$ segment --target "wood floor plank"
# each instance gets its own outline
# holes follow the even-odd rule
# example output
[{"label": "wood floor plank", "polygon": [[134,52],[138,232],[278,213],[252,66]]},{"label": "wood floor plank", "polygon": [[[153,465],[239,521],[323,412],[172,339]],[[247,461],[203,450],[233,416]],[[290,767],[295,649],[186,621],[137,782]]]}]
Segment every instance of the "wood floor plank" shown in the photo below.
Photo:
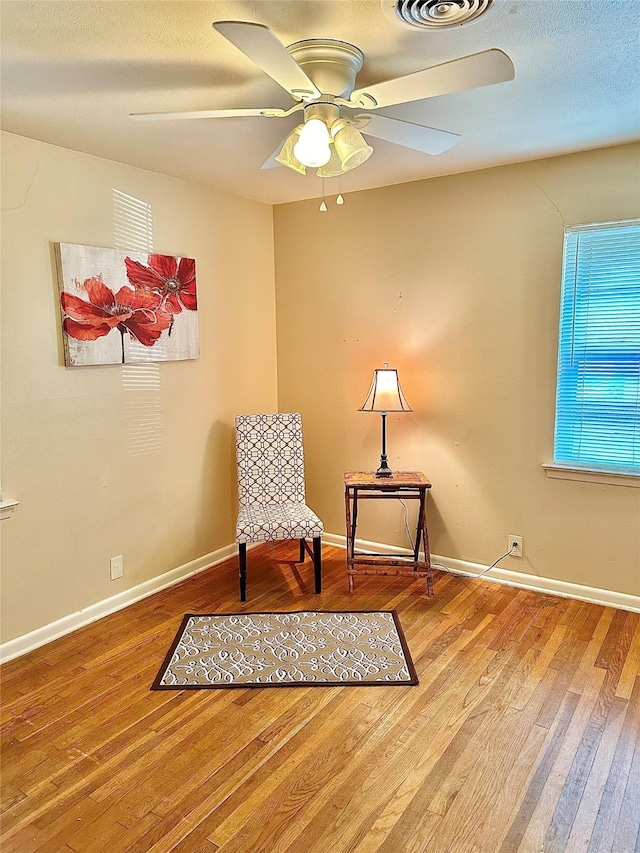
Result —
[{"label": "wood floor plank", "polygon": [[[573,836],[572,846],[578,847],[581,836],[584,850],[584,835],[589,822],[588,818],[597,814],[597,804],[592,803],[592,809],[587,812],[583,809],[575,834],[573,828],[588,781],[602,775],[602,770],[591,775],[592,767],[598,753],[602,756],[600,742],[608,722],[609,731],[615,733],[617,726],[615,721],[621,714],[622,708],[618,707],[615,714],[609,719],[614,697],[612,688],[605,678],[579,745],[547,832],[545,843],[550,851],[563,851],[569,847],[569,839]],[[569,686],[569,691],[584,693],[589,679],[593,677],[596,664],[601,658],[601,651],[605,639],[609,637],[614,614],[610,611],[604,611],[592,634],[579,666],[575,671]],[[607,670],[607,674],[619,672],[622,655],[610,650],[608,654],[611,668]],[[584,640],[588,635],[584,630],[584,623],[580,635]],[[592,789],[586,803],[594,798]]]},{"label": "wood floor plank", "polygon": [[621,732],[628,703],[619,699],[613,703],[608,716],[607,725],[603,733],[591,768],[585,781],[584,789],[566,846],[577,853],[585,853],[588,848],[607,780],[610,774],[618,740]]},{"label": "wood floor plank", "polygon": [[[603,714],[602,703],[597,701],[582,737],[547,832],[545,842],[549,851],[565,851],[577,812],[596,756],[607,719]],[[610,705],[606,710],[611,711]]]},{"label": "wood floor plank", "polygon": [[[640,615],[435,571],[435,598],[427,599],[423,581],[390,577],[359,577],[354,595],[348,592],[344,550],[324,547],[323,594],[314,595],[312,561],[297,565],[297,542],[253,548],[249,555],[249,602],[238,602],[236,559],[225,562],[2,666],[3,698],[0,760],[2,764],[2,853],[349,853],[633,853],[640,828]],[[414,687],[344,687],[214,691],[150,692],[149,688],[185,612],[247,612],[263,610],[390,610],[397,610],[421,683]]]},{"label": "wood floor plank", "polygon": [[566,785],[570,782],[570,775],[574,760],[595,705],[598,693],[604,680],[604,670],[597,670],[593,681],[579,698],[575,711],[569,723],[555,761],[537,803],[521,845],[522,850],[547,848],[545,853],[565,853],[557,844],[555,830],[550,830],[553,817]]},{"label": "wood floor plank", "polygon": [[636,746],[630,768],[626,787],[622,798],[623,806],[620,811],[612,848],[616,850],[635,850],[640,836],[640,739],[636,744]]},{"label": "wood floor plank", "polygon": [[284,850],[305,824],[314,817],[332,795],[334,783],[357,757],[359,750],[364,748],[363,739],[367,737],[384,713],[381,709],[359,706],[348,729],[338,736],[338,732],[328,733],[319,750],[309,755],[297,766],[294,774],[289,773],[273,793],[269,803],[261,803],[248,819],[239,826],[233,821],[228,821],[208,837],[229,853],[244,853],[248,850],[258,853],[267,853],[280,845]]},{"label": "wood floor plank", "polygon": [[568,694],[564,701],[556,720],[553,729],[549,732],[540,752],[533,774],[524,792],[517,811],[513,816],[511,823],[499,849],[499,853],[512,853],[521,849],[521,843],[551,772],[554,763],[561,748],[569,726],[575,712],[579,697],[575,694]]},{"label": "wood floor plank", "polygon": [[609,633],[615,612],[610,608],[603,608],[603,612],[601,617],[594,630],[591,638],[588,642],[578,668],[575,671],[569,686],[569,691],[581,694],[583,691],[585,683],[590,677],[600,655],[604,641]]},{"label": "wood floor plank", "polygon": [[596,665],[606,669],[612,656],[616,654],[621,641],[624,638],[626,642],[630,643],[633,632],[634,623],[633,616],[634,615],[622,610],[616,610],[613,616],[609,630],[603,643],[601,651],[596,661]]},{"label": "wood floor plank", "polygon": [[621,853],[612,847],[617,827],[621,819],[624,820],[629,809],[637,811],[637,804],[626,801],[624,797],[637,743],[640,718],[640,678],[637,678],[628,704],[622,729],[618,740],[613,758],[611,770],[607,777],[602,795],[598,812],[589,843],[588,853]]},{"label": "wood floor plank", "polygon": [[636,677],[640,674],[640,614],[631,614],[636,617],[636,624],[634,636],[616,689],[616,697],[630,700]]},{"label": "wood floor plank", "polygon": [[[331,849],[338,838],[346,845],[348,836],[352,836],[349,843],[355,847],[362,839],[362,821],[352,821],[345,809],[340,821],[335,814],[339,807],[340,795],[345,798],[350,812],[356,800],[361,798],[363,790],[361,773],[355,771],[333,799],[332,804],[334,808],[330,825],[325,827],[323,835],[319,831],[328,822],[324,815],[310,825],[309,829],[316,841],[309,849],[325,850]],[[385,753],[381,748],[378,756],[366,754],[362,760],[366,762],[366,770],[370,783],[365,788],[369,801],[369,807],[377,808],[390,793],[399,786],[408,770],[406,757],[401,754],[402,762],[387,759],[384,775],[380,774],[379,785],[375,793],[373,783],[377,761],[385,759]],[[471,688],[463,700],[463,714],[470,713],[476,701],[481,700],[479,694],[472,698],[474,684],[495,654],[486,650],[467,661],[468,666],[464,677],[461,670],[457,678],[467,680]],[[421,694],[410,701],[416,712],[422,707],[421,715],[423,719],[421,735],[426,737],[433,736],[432,713],[429,702],[429,695],[436,697],[439,691],[437,678],[428,685],[421,685]],[[406,745],[413,736],[417,717],[410,723],[403,724],[401,739]],[[297,849],[302,842],[301,837],[290,846],[290,853]],[[470,635],[483,631],[484,619],[476,628]],[[478,675],[474,676],[471,669],[479,666]],[[398,732],[398,724],[390,733]],[[400,712],[397,708],[394,717]],[[393,749],[394,756],[398,750]],[[465,640],[459,637],[458,642]],[[485,682],[487,690],[489,685]]]},{"label": "wood floor plank", "polygon": [[[283,778],[291,772],[291,768],[284,766],[301,758],[298,750],[301,741],[305,746],[312,741],[308,748],[313,751],[317,735],[319,743],[326,735],[318,732],[328,723],[333,729],[335,716],[339,716],[349,703],[349,697],[339,695],[339,688],[329,688],[316,698],[318,691],[313,691],[315,702],[308,715],[304,714],[275,741],[268,740],[266,752],[251,766],[250,764],[240,776],[228,775],[226,767],[221,767],[221,772],[225,777],[222,784],[212,777],[195,795],[192,790],[187,798],[176,805],[176,814],[168,815],[164,825],[166,834],[164,841],[177,842],[182,840],[194,826],[205,826],[212,831],[238,810],[244,809],[249,816],[255,806],[268,799]],[[155,845],[140,847],[140,851],[153,850]],[[234,819],[237,824],[242,823],[237,814]]]},{"label": "wood floor plank", "polygon": [[420,740],[429,737],[431,718],[418,712],[419,700],[414,700],[404,712],[394,714],[395,722],[380,740],[368,746],[366,752],[349,769],[349,774],[342,784],[334,786],[330,807],[321,811],[305,826],[304,831],[293,840],[284,853],[295,853],[304,848],[306,853],[323,853],[342,845],[347,849],[356,846],[363,836],[362,812],[368,815],[377,814],[388,800],[391,792],[399,786],[407,772],[411,759],[410,747],[420,750]]},{"label": "wood floor plank", "polygon": [[473,847],[472,835],[483,839],[492,821],[485,822],[480,830],[475,820],[478,799],[482,800],[493,820],[499,818],[504,824],[504,814],[500,813],[497,806],[503,793],[503,789],[516,761],[522,752],[540,707],[553,680],[549,678],[538,687],[535,697],[523,712],[512,707],[512,698],[518,691],[530,668],[528,658],[531,642],[528,632],[536,633],[539,629],[531,625],[522,635],[519,644],[506,652],[502,674],[481,707],[486,711],[477,728],[471,727],[468,742],[458,737],[452,746],[457,746],[440,769],[440,778],[432,773],[424,782],[420,799],[411,805],[441,813],[446,819],[438,831],[438,843],[444,848],[464,849],[466,845]]},{"label": "wood floor plank", "polygon": [[[516,812],[523,798],[523,794],[535,771],[537,761],[548,735],[548,731],[534,724],[528,731],[527,736],[509,768],[505,768],[505,773],[492,798],[493,809],[489,810],[486,818],[483,822],[480,832],[475,834],[474,841],[477,847],[484,850],[499,851],[509,830],[509,818]],[[450,814],[449,821],[455,816]]]},{"label": "wood floor plank", "polygon": [[[490,655],[478,682],[482,689],[472,684],[470,693],[460,692],[460,704],[456,719],[446,719],[439,739],[437,732],[424,757],[397,790],[371,831],[372,836],[382,842],[380,850],[404,849],[413,844],[416,836],[422,839],[436,823],[433,819],[432,803],[444,781],[449,779],[456,766],[496,699],[503,691],[512,674],[508,666],[514,647],[495,653],[488,648],[483,650],[485,655]],[[366,840],[360,847],[367,849]]]}]

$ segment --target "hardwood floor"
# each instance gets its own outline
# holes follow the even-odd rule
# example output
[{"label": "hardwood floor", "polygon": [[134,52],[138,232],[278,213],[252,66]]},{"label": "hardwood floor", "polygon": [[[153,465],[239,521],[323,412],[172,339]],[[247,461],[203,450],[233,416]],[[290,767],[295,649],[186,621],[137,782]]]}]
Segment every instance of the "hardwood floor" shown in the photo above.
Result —
[{"label": "hardwood floor", "polygon": [[[249,552],[248,603],[238,603],[236,561],[223,564],[3,666],[3,786],[2,853],[106,852],[111,853],[347,853],[567,853],[631,853],[640,850],[640,615],[436,572],[434,600],[424,595],[424,582],[386,577],[357,579],[355,595],[348,596],[343,550],[324,548],[324,594],[314,596],[312,562],[296,567],[297,543],[282,543]],[[317,609],[397,609],[421,681],[418,687],[354,687],[149,692],[149,688],[185,612]]]}]

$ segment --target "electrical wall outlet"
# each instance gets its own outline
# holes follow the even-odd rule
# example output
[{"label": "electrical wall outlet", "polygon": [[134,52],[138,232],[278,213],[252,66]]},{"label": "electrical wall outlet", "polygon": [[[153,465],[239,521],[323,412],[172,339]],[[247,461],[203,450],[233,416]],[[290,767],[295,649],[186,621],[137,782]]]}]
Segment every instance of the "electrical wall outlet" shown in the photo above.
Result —
[{"label": "electrical wall outlet", "polygon": [[123,577],[124,572],[123,563],[123,556],[119,555],[111,558],[110,561],[110,576],[111,580],[115,580]]},{"label": "electrical wall outlet", "polygon": [[523,544],[523,537],[515,535],[509,535],[508,546],[509,550],[513,548],[509,556],[513,557],[522,558],[524,545]]}]

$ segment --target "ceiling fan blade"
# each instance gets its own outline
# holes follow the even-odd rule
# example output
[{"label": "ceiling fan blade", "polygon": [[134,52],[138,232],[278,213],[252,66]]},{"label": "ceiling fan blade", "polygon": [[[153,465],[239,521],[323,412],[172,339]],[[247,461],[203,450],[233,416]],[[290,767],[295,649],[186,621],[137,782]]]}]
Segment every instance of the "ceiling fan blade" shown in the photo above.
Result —
[{"label": "ceiling fan blade", "polygon": [[275,158],[280,152],[285,140],[283,140],[264,163],[260,167],[261,170],[265,170],[273,168],[280,167],[281,165]]},{"label": "ceiling fan blade", "polygon": [[354,90],[350,98],[350,105],[374,109],[466,90],[510,80],[515,77],[515,68],[510,58],[500,49],[491,49],[451,61],[401,77],[393,79],[364,88]]},{"label": "ceiling fan blade", "polygon": [[260,116],[271,117],[283,117],[289,112],[281,109],[261,108],[263,109],[253,108],[240,109],[225,109],[192,111],[149,113],[134,113],[129,115],[130,118],[143,121],[168,120],[201,119]]},{"label": "ceiling fan blade", "polygon": [[444,131],[393,118],[376,114],[374,115],[359,115],[354,117],[353,122],[357,128],[364,134],[388,141],[418,151],[432,155],[440,154],[454,146],[462,137],[458,134]]},{"label": "ceiling fan blade", "polygon": [[312,100],[320,97],[320,92],[307,75],[288,52],[286,48],[269,28],[262,24],[237,21],[217,21],[212,26],[262,69],[297,100]]}]

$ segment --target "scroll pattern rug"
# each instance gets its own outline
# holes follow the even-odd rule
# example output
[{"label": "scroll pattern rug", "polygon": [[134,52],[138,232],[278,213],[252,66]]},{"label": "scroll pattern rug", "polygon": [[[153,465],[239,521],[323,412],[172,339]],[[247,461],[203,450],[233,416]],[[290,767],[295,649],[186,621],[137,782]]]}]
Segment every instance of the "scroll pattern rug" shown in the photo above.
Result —
[{"label": "scroll pattern rug", "polygon": [[418,680],[397,614],[394,610],[369,612],[302,611],[281,613],[266,613],[186,615],[151,689],[174,689],[281,686],[327,686],[416,685]]}]

